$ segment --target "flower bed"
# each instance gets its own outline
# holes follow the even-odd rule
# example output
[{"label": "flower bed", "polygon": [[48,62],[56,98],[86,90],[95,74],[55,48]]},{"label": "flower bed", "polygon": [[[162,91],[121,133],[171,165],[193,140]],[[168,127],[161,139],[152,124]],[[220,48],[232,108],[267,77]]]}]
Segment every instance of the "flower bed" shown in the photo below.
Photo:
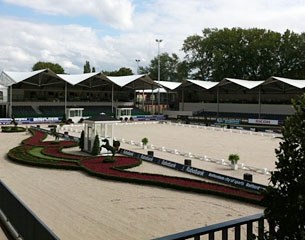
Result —
[{"label": "flower bed", "polygon": [[17,126],[2,126],[1,128],[2,132],[12,133],[13,132],[25,132],[26,130],[26,128]]},{"label": "flower bed", "polygon": [[[243,189],[197,180],[179,177],[174,177],[157,174],[142,173],[129,171],[125,171],[124,169],[135,167],[141,164],[141,160],[135,158],[122,156],[115,156],[115,162],[104,161],[105,157],[101,156],[95,157],[91,157],[68,154],[61,151],[65,147],[75,146],[75,142],[69,141],[59,141],[57,145],[50,141],[43,142],[47,135],[48,134],[36,130],[30,129],[33,136],[23,141],[21,146],[11,149],[8,154],[9,158],[16,161],[39,166],[75,169],[81,169],[93,175],[100,177],[114,180],[160,186],[181,190],[213,194],[254,203],[259,205],[263,197],[261,194],[256,193]],[[31,150],[37,146],[42,147],[41,154],[30,154]],[[43,154],[47,155],[49,157],[43,157]]]},{"label": "flower bed", "polygon": [[55,168],[67,168],[72,169],[79,168],[78,162],[66,161],[64,160],[60,161],[34,156],[30,154],[29,153],[30,150],[36,146],[27,146],[21,145],[23,146],[19,146],[12,149],[8,152],[8,156],[10,159],[20,163],[28,164],[38,166],[43,166]]},{"label": "flower bed", "polygon": [[65,148],[73,147],[78,145],[77,142],[73,141],[43,141],[47,136],[47,134],[45,133],[31,128],[30,131],[33,135],[30,137],[22,141],[22,143],[26,145],[39,146],[51,146]]},{"label": "flower bed", "polygon": [[144,183],[152,185],[155,185],[190,191],[212,193],[218,195],[224,196],[255,203],[259,203],[262,199],[262,195],[242,189],[235,188],[218,184],[185,178],[179,177],[174,177],[157,174],[152,174],[135,172],[123,171],[121,169],[125,169],[129,167],[137,165],[139,160],[134,158],[128,157],[123,157],[119,156],[121,157],[116,157],[116,161],[113,163],[105,163],[101,164],[101,157],[86,159],[82,160],[79,164],[83,167],[88,171],[96,175],[117,180],[124,179],[124,181]]}]

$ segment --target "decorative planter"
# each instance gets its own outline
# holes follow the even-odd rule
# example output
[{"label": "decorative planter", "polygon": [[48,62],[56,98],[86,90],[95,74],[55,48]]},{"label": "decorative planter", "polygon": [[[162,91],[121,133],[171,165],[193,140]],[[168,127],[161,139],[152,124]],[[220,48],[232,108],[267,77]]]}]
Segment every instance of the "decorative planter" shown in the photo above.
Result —
[{"label": "decorative planter", "polygon": [[231,165],[233,170],[238,170],[238,164],[233,164]]}]

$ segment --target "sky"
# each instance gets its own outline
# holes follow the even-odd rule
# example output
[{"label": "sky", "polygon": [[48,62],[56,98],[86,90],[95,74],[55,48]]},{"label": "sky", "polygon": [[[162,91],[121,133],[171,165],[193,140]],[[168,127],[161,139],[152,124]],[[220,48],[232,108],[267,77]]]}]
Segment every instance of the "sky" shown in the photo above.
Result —
[{"label": "sky", "polygon": [[[189,35],[201,35],[203,28],[230,28],[234,27],[249,28],[263,28],[283,33],[287,29],[300,33],[305,32],[305,0],[86,0],[0,0],[0,71],[31,71],[33,65],[39,61],[58,63],[63,67],[66,73],[73,74],[81,74],[86,61],[90,62],[91,67],[95,67],[96,71],[113,71],[123,67],[131,68],[135,73],[138,66],[148,66],[150,62],[158,53],[158,44],[160,53],[166,52],[170,54],[175,53],[182,59],[185,55],[181,49],[184,41]],[[161,43],[156,42],[156,39],[162,39]],[[137,65],[136,59],[140,60]]]}]

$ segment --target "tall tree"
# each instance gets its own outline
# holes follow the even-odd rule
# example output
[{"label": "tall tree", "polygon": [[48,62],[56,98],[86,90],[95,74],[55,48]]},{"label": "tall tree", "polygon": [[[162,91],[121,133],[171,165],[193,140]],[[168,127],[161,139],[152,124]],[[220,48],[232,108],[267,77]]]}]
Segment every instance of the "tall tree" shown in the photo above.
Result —
[{"label": "tall tree", "polygon": [[95,67],[92,67],[92,71],[93,73],[97,71],[96,70]]},{"label": "tall tree", "polygon": [[279,47],[278,70],[278,76],[281,76],[291,78],[300,79],[304,79],[305,73],[304,64],[305,66],[305,59],[304,55],[305,49],[305,33],[300,34],[300,35],[290,31],[286,30],[281,37],[281,41]]},{"label": "tall tree", "polygon": [[85,63],[83,73],[90,73],[91,71],[91,69],[89,61],[85,61],[87,62]]},{"label": "tall tree", "polygon": [[62,74],[64,73],[64,69],[59,64],[55,63],[48,62],[44,62],[38,61],[40,62],[35,63],[32,68],[33,71],[44,69],[49,69],[58,74]]},{"label": "tall tree", "polygon": [[298,34],[287,31],[282,35],[276,32],[268,30],[255,28],[251,29],[232,28],[232,29],[225,28],[220,30],[216,29],[203,29],[202,36],[196,35],[188,37],[184,42],[182,49],[186,54],[185,60],[187,61],[192,71],[194,77],[207,80],[219,81],[226,77],[246,79],[252,80],[265,79],[273,75],[285,76],[292,78],[297,78],[303,76],[305,71],[302,67],[305,61],[305,57],[302,53],[305,49],[304,34]]},{"label": "tall tree", "polygon": [[305,95],[302,95],[299,99],[293,100],[293,106],[295,110],[295,114],[287,118],[282,129],[282,141],[279,148],[276,151],[277,159],[275,171],[271,173],[270,184],[264,194],[265,215],[272,227],[273,225],[275,239],[280,240],[296,240],[305,239]]},{"label": "tall tree", "polygon": [[[186,62],[180,62],[180,61],[179,57],[175,54],[170,55],[167,53],[164,53],[160,54],[160,80],[167,81],[180,81],[188,77],[188,66]],[[157,80],[158,78],[158,57],[153,58],[148,66],[146,67],[139,67],[139,72],[142,74],[148,73],[152,79]]]},{"label": "tall tree", "polygon": [[186,54],[185,59],[189,67],[192,71],[191,77],[195,79],[212,80],[213,66],[212,61],[213,63],[213,53],[211,44],[209,42],[209,37],[212,33],[218,29],[203,29],[203,36],[196,35],[190,36],[184,41],[182,49]]},{"label": "tall tree", "polygon": [[104,74],[108,76],[122,76],[133,75],[133,73],[131,69],[130,68],[122,67],[118,70],[112,71],[103,71]]}]

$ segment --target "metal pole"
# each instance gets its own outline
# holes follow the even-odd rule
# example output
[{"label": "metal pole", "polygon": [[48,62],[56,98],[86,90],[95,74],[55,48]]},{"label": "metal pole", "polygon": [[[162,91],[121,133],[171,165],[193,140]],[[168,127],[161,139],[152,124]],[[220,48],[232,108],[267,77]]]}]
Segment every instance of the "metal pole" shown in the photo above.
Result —
[{"label": "metal pole", "polygon": [[112,84],[111,97],[111,103],[112,115],[114,111],[114,84]]},{"label": "metal pole", "polygon": [[219,116],[219,87],[217,87],[217,119]]},{"label": "metal pole", "polygon": [[13,115],[12,102],[13,102],[12,97],[13,89],[13,85],[11,85],[10,88],[10,98],[9,113],[9,117],[12,117]]},{"label": "metal pole", "polygon": [[67,118],[67,82],[65,82],[65,98],[64,107],[65,115]]},{"label": "metal pole", "polygon": [[[156,39],[156,41],[158,45],[158,83],[160,86],[160,44],[162,41],[162,39]],[[159,115],[161,111],[160,106],[160,87],[158,87],[158,99],[157,97],[158,103],[158,113]]]},{"label": "metal pole", "polygon": [[260,120],[261,116],[261,88],[259,85],[259,94],[258,98],[259,108],[259,112],[258,117]]},{"label": "metal pole", "polygon": [[137,66],[136,73],[139,74],[139,65],[140,59],[135,59],[135,60],[137,64]]}]

